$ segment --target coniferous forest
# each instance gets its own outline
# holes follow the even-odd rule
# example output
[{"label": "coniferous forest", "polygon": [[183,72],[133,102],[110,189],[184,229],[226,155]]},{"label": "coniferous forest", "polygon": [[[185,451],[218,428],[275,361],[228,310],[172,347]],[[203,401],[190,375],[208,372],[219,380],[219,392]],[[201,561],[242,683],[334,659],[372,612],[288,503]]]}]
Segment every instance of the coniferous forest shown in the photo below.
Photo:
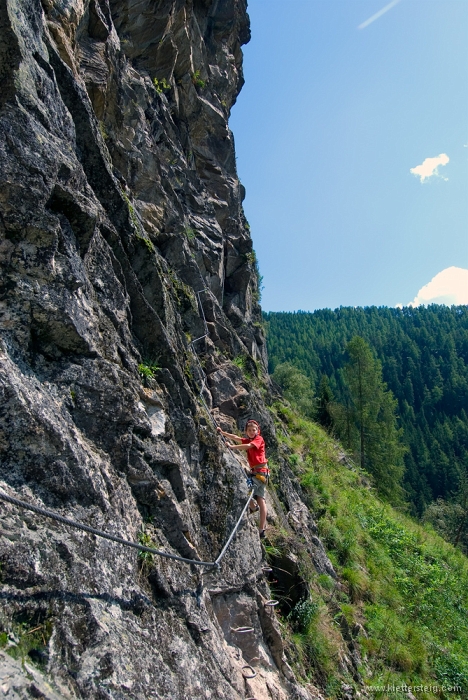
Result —
[{"label": "coniferous forest", "polygon": [[386,499],[396,504],[402,501],[398,486],[402,486],[407,507],[415,515],[429,514],[450,539],[459,541],[468,524],[468,306],[431,305],[427,307],[386,308],[381,307],[325,309],[312,312],[271,312],[263,314],[267,329],[270,373],[294,400],[294,387],[300,387],[296,397],[303,410],[338,436],[364,469],[373,473],[377,487]]}]

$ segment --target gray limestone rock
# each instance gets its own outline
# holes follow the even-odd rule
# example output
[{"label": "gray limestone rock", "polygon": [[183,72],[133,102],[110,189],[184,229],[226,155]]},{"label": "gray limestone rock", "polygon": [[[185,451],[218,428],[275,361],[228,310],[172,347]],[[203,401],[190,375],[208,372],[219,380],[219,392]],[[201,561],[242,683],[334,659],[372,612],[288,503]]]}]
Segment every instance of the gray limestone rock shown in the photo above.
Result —
[{"label": "gray limestone rock", "polygon": [[[143,542],[179,556],[214,561],[238,519],[248,495],[243,468],[217,436],[213,416],[241,427],[250,414],[261,421],[268,444],[276,448],[275,430],[259,390],[245,382],[233,359],[241,357],[252,378],[266,371],[266,350],[258,301],[258,279],[252,263],[252,241],[241,205],[245,193],[237,176],[229,113],[243,83],[241,45],[250,39],[246,0],[0,0],[0,488],[6,493],[124,539]],[[138,555],[136,551],[2,502],[0,509],[0,628],[6,646],[0,653],[0,688],[6,698],[173,699],[266,697],[311,699],[320,695],[299,685],[284,657],[280,627],[261,605],[271,595],[261,575],[262,551],[255,523],[245,518],[219,569],[199,569],[181,562]],[[311,555],[324,571],[330,566],[323,551],[310,540]],[[256,638],[240,638],[231,627],[252,624]],[[285,504],[299,493],[285,471]],[[244,678],[243,664],[256,664],[260,670],[255,681]],[[307,517],[302,524],[313,534],[313,522]]]}]

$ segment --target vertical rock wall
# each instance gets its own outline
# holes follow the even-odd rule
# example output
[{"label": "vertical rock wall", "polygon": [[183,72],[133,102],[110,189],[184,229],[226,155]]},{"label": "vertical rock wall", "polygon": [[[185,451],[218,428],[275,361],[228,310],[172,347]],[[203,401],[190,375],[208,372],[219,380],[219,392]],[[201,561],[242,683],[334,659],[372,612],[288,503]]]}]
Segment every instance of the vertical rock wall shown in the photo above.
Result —
[{"label": "vertical rock wall", "polygon": [[[266,364],[254,252],[242,207],[243,189],[237,176],[229,113],[243,82],[241,45],[250,39],[246,0],[0,0],[0,487],[6,492],[127,539],[145,541],[187,558],[215,559],[248,497],[241,466],[220,443],[206,407],[227,427],[253,414],[264,422],[266,438],[275,441],[259,383]],[[0,503],[0,624],[5,648],[19,649],[16,659],[0,651],[1,685],[6,697],[147,699],[164,698],[318,698],[298,685],[284,659],[281,635],[274,615],[264,612],[270,593],[262,571],[262,554],[256,526],[246,519],[219,572],[206,573],[185,564],[140,558],[134,551]],[[258,677],[246,681],[241,667],[255,663]],[[234,631],[242,625],[255,629],[243,637]]]}]

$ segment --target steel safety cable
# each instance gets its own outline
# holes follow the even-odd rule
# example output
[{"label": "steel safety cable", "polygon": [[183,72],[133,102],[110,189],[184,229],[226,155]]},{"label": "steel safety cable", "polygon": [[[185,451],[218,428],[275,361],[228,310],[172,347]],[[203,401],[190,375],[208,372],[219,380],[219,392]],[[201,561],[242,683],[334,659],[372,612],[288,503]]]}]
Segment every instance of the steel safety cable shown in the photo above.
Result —
[{"label": "steel safety cable", "polygon": [[[199,560],[186,558],[133,542],[64,517],[54,512],[26,502],[6,494],[0,490],[0,499],[11,504],[57,521],[69,526],[137,550],[184,563],[215,568],[219,568],[220,562],[225,555],[241,523],[243,517],[248,507],[254,491],[251,489],[243,509],[229,537],[217,558],[214,562],[206,562]],[[202,387],[199,397],[216,430],[218,426],[203,396],[203,391],[206,385],[206,377],[196,350],[193,344],[209,336],[209,332],[203,307],[200,296],[204,292],[210,295],[211,291],[205,288],[197,292],[197,297],[203,320],[205,334],[190,343],[197,362],[202,379]],[[222,434],[223,441],[241,466],[244,468],[240,460]]]},{"label": "steel safety cable", "polygon": [[249,494],[248,499],[237,522],[220,554],[214,562],[207,562],[195,559],[186,558],[133,542],[92,527],[64,517],[55,512],[26,502],[6,494],[0,490],[0,500],[49,518],[66,525],[132,548],[166,558],[190,564],[215,568],[219,568],[220,562],[226,553],[227,549],[239,527],[243,516],[248,506],[252,496],[252,490]]}]

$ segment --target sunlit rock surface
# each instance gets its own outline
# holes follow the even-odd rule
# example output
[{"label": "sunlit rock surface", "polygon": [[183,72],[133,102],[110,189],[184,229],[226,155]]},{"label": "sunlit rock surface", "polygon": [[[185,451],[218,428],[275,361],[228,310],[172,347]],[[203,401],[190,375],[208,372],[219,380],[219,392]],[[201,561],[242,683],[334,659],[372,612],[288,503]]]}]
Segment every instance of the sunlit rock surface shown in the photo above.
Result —
[{"label": "sunlit rock surface", "polygon": [[[0,487],[7,493],[132,541],[143,540],[182,557],[215,560],[247,500],[243,468],[216,435],[212,417],[232,430],[252,414],[262,423],[269,450],[277,446],[271,420],[256,378],[266,372],[266,350],[260,314],[257,274],[249,229],[242,210],[243,188],[237,176],[229,113],[243,82],[241,45],[250,39],[245,0],[0,0]],[[281,631],[273,611],[264,606],[271,596],[255,521],[246,517],[218,572],[161,559],[143,559],[133,550],[0,503],[1,620],[0,687],[6,698],[178,699],[321,698],[317,690],[300,686],[286,660]],[[301,496],[285,470],[280,481],[285,506],[309,540],[306,546],[318,570],[334,574],[309,516],[297,509]],[[243,636],[232,631],[242,625],[254,628]]]}]

